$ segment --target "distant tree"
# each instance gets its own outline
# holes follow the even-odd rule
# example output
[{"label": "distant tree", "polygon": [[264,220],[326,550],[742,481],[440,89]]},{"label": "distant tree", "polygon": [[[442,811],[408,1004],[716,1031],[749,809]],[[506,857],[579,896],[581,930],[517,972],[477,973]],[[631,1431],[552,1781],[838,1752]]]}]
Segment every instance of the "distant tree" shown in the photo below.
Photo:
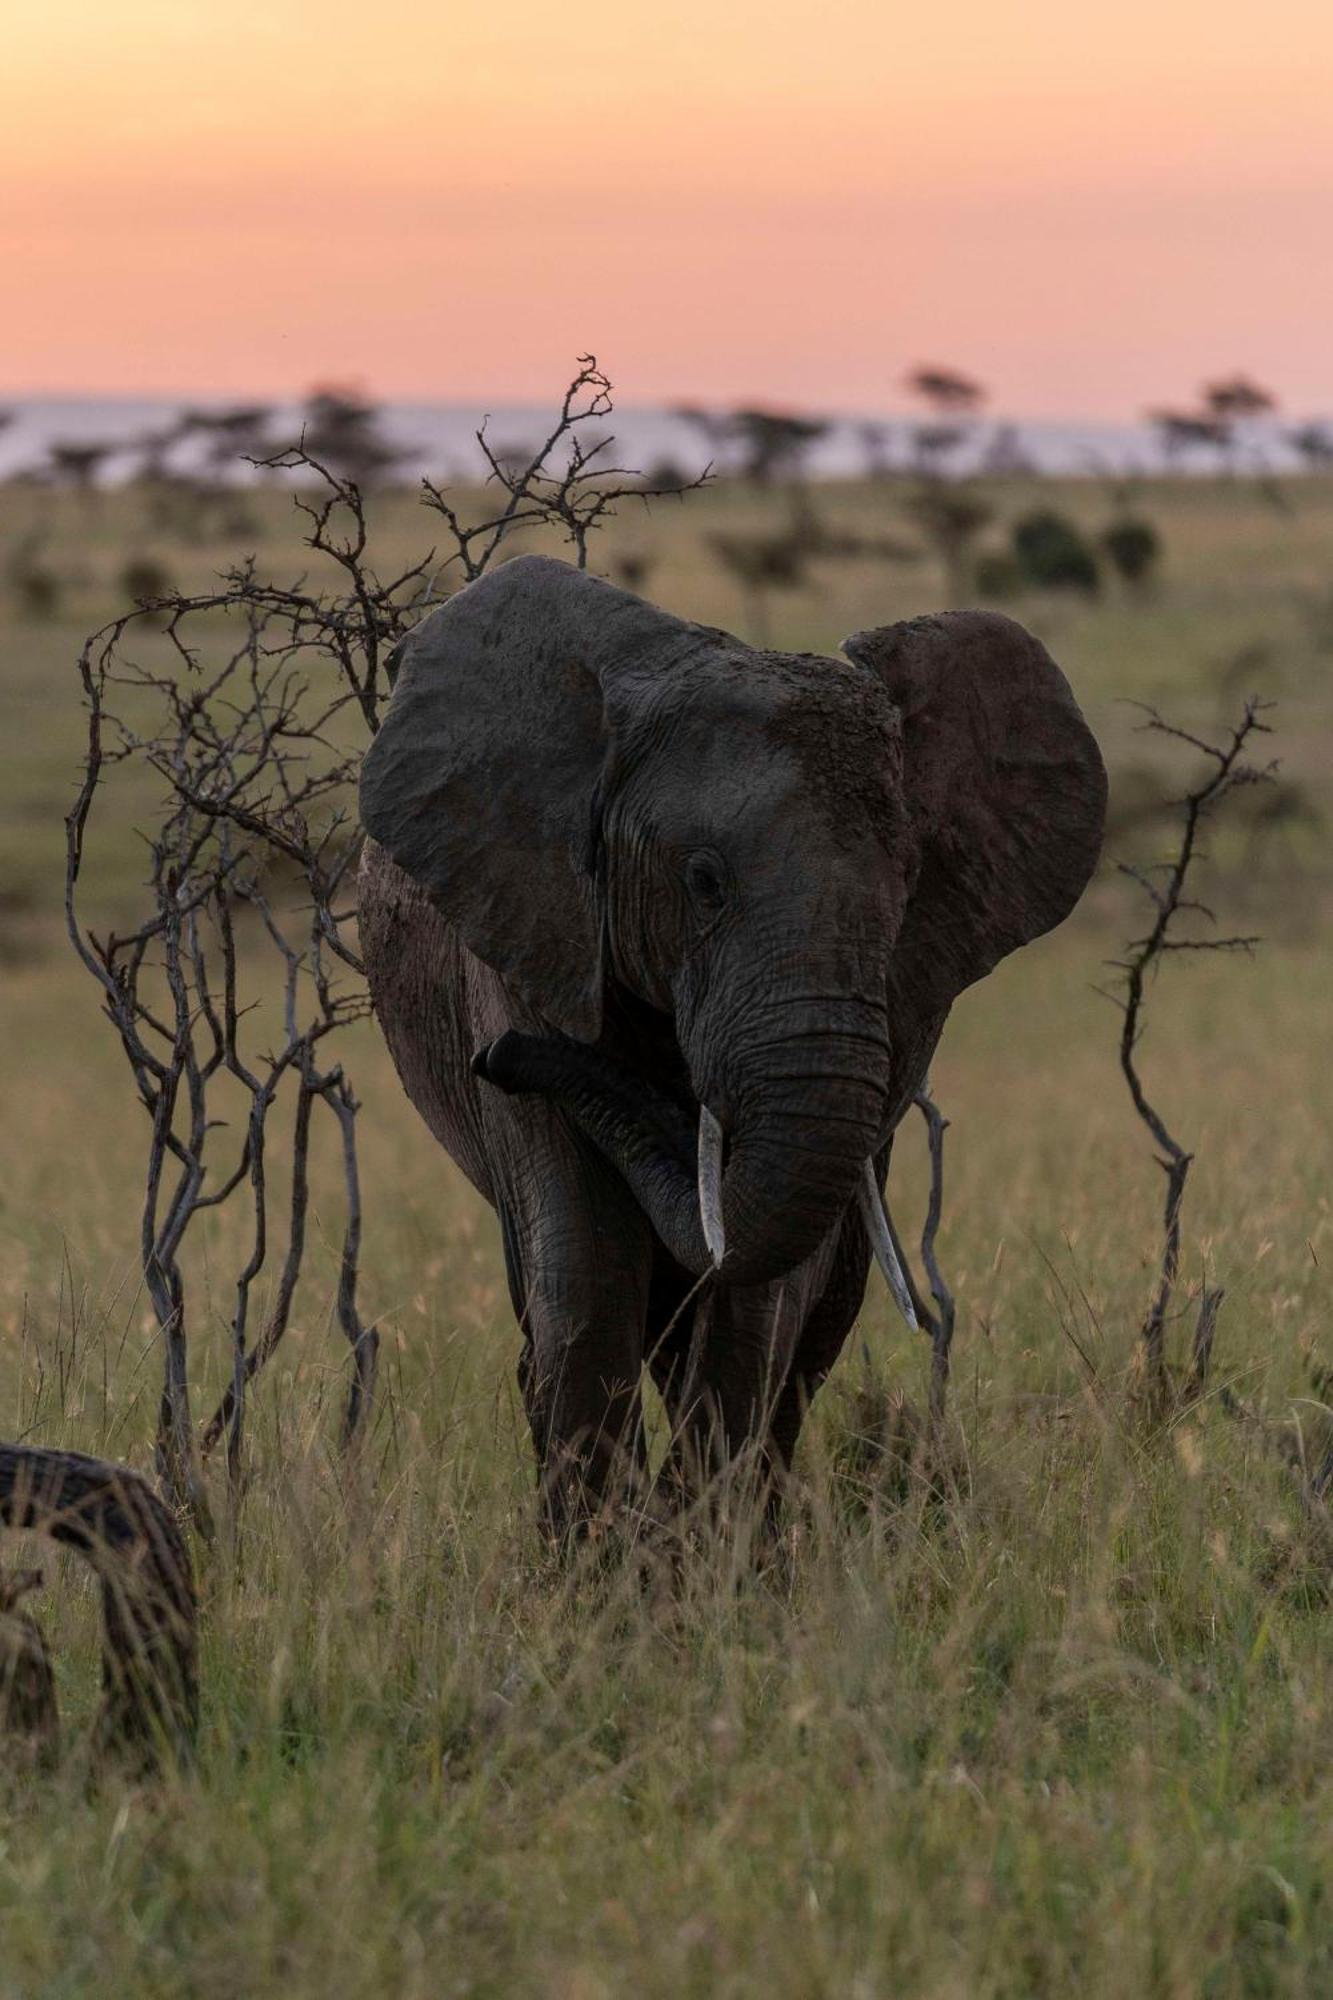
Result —
[{"label": "distant tree", "polygon": [[891,432],[889,426],[879,421],[867,420],[857,425],[857,435],[863,455],[867,477],[874,482],[888,477],[893,470],[890,452]]},{"label": "distant tree", "polygon": [[1287,443],[1301,458],[1311,471],[1322,471],[1333,467],[1333,431],[1326,424],[1312,423],[1298,427],[1287,434]]},{"label": "distant tree", "polygon": [[317,387],[307,398],[303,410],[302,450],[310,460],[325,466],[339,479],[350,481],[364,490],[386,482],[386,476],[407,454],[383,436],[380,429],[380,411],[357,394],[334,386]]},{"label": "distant tree", "polygon": [[1204,386],[1203,405],[1208,414],[1220,422],[1228,424],[1270,414],[1277,408],[1277,397],[1241,373]]},{"label": "distant tree", "polygon": [[972,590],[972,548],[976,538],[994,517],[992,505],[967,487],[929,479],[905,499],[905,509],[942,561],[949,600],[956,606],[965,603]]},{"label": "distant tree", "polygon": [[793,481],[801,479],[809,450],[830,430],[828,421],[754,407],[737,409],[730,418],[730,431],[740,451],[742,476],[758,485],[768,485],[782,479]]},{"label": "distant tree", "polygon": [[717,464],[722,461],[732,440],[731,419],[726,413],[710,410],[702,406],[684,404],[673,407],[670,414],[696,432],[704,445],[710,463]]},{"label": "distant tree", "polygon": [[1186,452],[1202,446],[1225,452],[1230,440],[1229,428],[1223,420],[1209,415],[1164,408],[1148,412],[1148,420],[1157,433],[1165,461],[1169,469],[1175,469]]},{"label": "distant tree", "polygon": [[707,448],[711,464],[729,464],[736,475],[760,485],[800,479],[808,451],[830,428],[829,421],[758,407],[741,407],[728,412],[714,412],[695,405],[677,405],[671,414],[697,431]]},{"label": "distant tree", "polygon": [[791,534],[809,560],[883,561],[896,564],[919,561],[920,550],[914,543],[901,537],[882,534],[870,534],[832,522],[820,514],[811,503],[808,488],[794,491],[791,515]]},{"label": "distant tree", "polygon": [[5,576],[22,618],[33,620],[45,619],[55,615],[59,609],[63,586],[59,576],[46,558],[44,552],[49,537],[46,529],[36,528],[28,531],[10,550],[5,565]]},{"label": "distant tree", "polygon": [[1006,423],[997,426],[986,447],[982,463],[982,470],[988,477],[997,478],[1031,477],[1037,469],[1024,446],[1017,425]]},{"label": "distant tree", "polygon": [[[0,433],[15,421],[15,411],[0,407]],[[3,483],[13,483],[17,477],[31,477],[30,472],[21,473],[16,469],[0,476]]]},{"label": "distant tree", "polygon": [[924,477],[935,478],[943,475],[947,462],[958,448],[969,440],[970,432],[969,427],[959,424],[929,423],[913,426],[910,436],[915,470]]},{"label": "distant tree", "polygon": [[515,440],[498,443],[490,449],[494,463],[506,476],[514,476],[533,459],[537,448],[534,443]]},{"label": "distant tree", "polygon": [[96,488],[99,473],[106,460],[112,455],[117,447],[104,443],[56,442],[49,447],[49,469],[56,480],[87,494]]},{"label": "distant tree", "polygon": [[1262,464],[1263,455],[1257,423],[1277,410],[1277,399],[1272,393],[1244,375],[1238,373],[1204,386],[1202,397],[1204,409],[1223,429],[1225,434],[1224,451],[1232,471],[1236,470],[1237,455],[1248,444],[1251,455]]},{"label": "distant tree", "polygon": [[957,370],[933,366],[917,366],[905,379],[910,391],[936,412],[957,415],[972,415],[979,411],[986,399],[987,392],[979,382]]},{"label": "distant tree", "polygon": [[674,458],[669,455],[663,455],[650,464],[643,474],[643,485],[659,493],[683,492],[694,484],[694,477]]},{"label": "distant tree", "polygon": [[[131,446],[138,456],[137,475],[144,487],[150,531],[182,542],[196,543],[237,532],[256,535],[261,524],[240,506],[230,475],[243,457],[263,448],[262,431],[250,423],[233,422],[230,413],[184,409],[168,424],[139,433]],[[201,438],[204,449],[178,461],[177,449]]]},{"label": "distant tree", "polygon": [[806,582],[810,551],[799,521],[774,533],[716,533],[708,536],[708,544],[723,567],[736,579],[746,600],[749,621],[756,643],[762,647],[770,643],[769,593],[775,590],[795,590]]},{"label": "distant tree", "polygon": [[987,550],[977,556],[973,572],[973,585],[977,596],[984,600],[1000,602],[1009,601],[1020,594],[1024,583],[1023,572],[1012,554],[1004,550]]},{"label": "distant tree", "polygon": [[266,406],[256,404],[213,410],[198,409],[185,412],[180,421],[179,435],[196,434],[204,441],[206,469],[216,478],[226,478],[241,461],[262,459],[271,449],[269,430],[273,412]]},{"label": "distant tree", "polygon": [[1154,525],[1143,518],[1126,515],[1113,522],[1102,535],[1102,546],[1113,569],[1122,580],[1131,586],[1140,587],[1148,582],[1159,561],[1161,553],[1161,539]]},{"label": "distant tree", "polygon": [[162,561],[151,553],[139,552],[128,557],[120,571],[119,584],[126,597],[135,604],[166,598],[173,589],[171,577]]},{"label": "distant tree", "polygon": [[132,447],[139,455],[138,476],[154,485],[169,480],[176,475],[170,461],[172,452],[188,432],[186,418],[178,418],[167,425],[140,433],[133,441]]},{"label": "distant tree", "polygon": [[657,564],[657,557],[643,549],[623,552],[611,560],[610,567],[612,577],[624,589],[639,594],[643,592]]},{"label": "distant tree", "polygon": [[1248,440],[1253,450],[1257,445],[1253,427],[1256,420],[1271,414],[1278,406],[1274,394],[1241,373],[1205,384],[1197,410],[1158,409],[1149,413],[1149,420],[1158,432],[1167,464],[1173,468],[1187,451],[1201,447],[1212,448],[1234,471],[1237,449]]},{"label": "distant tree", "polygon": [[909,392],[925,404],[930,414],[926,422],[913,427],[912,444],[917,470],[926,478],[941,476],[953,454],[973,436],[974,420],[986,398],[986,390],[976,380],[954,369],[934,366],[918,366],[905,379]]},{"label": "distant tree", "polygon": [[1078,590],[1092,594],[1098,590],[1100,579],[1095,550],[1074,522],[1052,509],[1042,509],[1024,516],[1013,526],[1012,545],[1016,561],[1029,584],[1037,588]]}]

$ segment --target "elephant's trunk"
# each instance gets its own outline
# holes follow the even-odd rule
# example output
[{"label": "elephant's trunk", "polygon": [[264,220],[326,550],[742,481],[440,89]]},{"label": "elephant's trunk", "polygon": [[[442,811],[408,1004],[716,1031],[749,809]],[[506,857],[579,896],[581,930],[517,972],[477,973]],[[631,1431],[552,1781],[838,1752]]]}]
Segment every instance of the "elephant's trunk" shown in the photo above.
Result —
[{"label": "elephant's trunk", "polygon": [[719,1268],[724,1282],[749,1285],[779,1277],[805,1260],[856,1198],[865,1162],[881,1141],[888,1098],[889,1058],[883,1014],[857,1001],[842,1006],[832,1023],[825,1004],[814,1023],[786,1027],[746,1053],[722,1091],[730,1143],[717,1199],[718,1146],[705,1105],[699,1131],[682,1107],[590,1048],[566,1040],[507,1034],[475,1058],[477,1072],[507,1092],[538,1092],[561,1104],[623,1176],[673,1258],[698,1276]]},{"label": "elephant's trunk", "polygon": [[857,1197],[866,1161],[882,1140],[889,1086],[889,1053],[883,1014],[865,1004],[849,1001],[831,1018],[824,1008],[815,1023],[783,1029],[776,1052],[747,1057],[733,1088],[725,1091],[732,1129],[720,1204],[727,1239],[723,1275],[732,1283],[756,1283],[779,1277],[806,1260]]}]

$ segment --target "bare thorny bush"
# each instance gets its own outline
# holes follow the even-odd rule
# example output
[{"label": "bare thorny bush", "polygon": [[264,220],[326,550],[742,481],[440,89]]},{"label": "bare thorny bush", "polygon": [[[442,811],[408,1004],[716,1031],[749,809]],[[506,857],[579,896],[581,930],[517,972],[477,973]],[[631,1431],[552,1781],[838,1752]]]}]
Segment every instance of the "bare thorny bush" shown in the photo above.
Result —
[{"label": "bare thorny bush", "polygon": [[[422,502],[444,531],[443,547],[386,576],[375,566],[363,492],[299,446],[264,463],[303,482],[297,496],[311,552],[331,581],[267,582],[252,561],[223,574],[217,591],[145,602],[91,637],[79,661],[88,721],[86,774],[67,824],[66,916],[73,947],[99,987],[149,1122],[139,1253],[165,1360],[156,1432],[157,1469],[166,1498],[211,1529],[202,1465],[224,1440],[232,1488],[243,1479],[247,1392],[287,1332],[308,1242],[312,1131],[317,1117],[335,1125],[343,1196],[336,1316],[353,1360],[343,1431],[349,1443],[363,1431],[374,1390],[378,1341],[358,1302],[362,1224],[355,1089],[341,1057],[343,1030],[368,1012],[349,876],[356,860],[355,775],[392,684],[394,645],[453,589],[482,575],[523,530],[554,531],[586,567],[590,534],[629,498],[645,502],[661,494],[609,460],[610,384],[592,357],[584,357],[543,443],[517,467],[477,436],[488,469],[482,492],[459,497],[424,481]],[[96,933],[82,916],[83,874],[90,841],[112,812],[111,780],[148,774],[160,787],[160,805],[147,833],[147,911],[132,929]],[[247,1252],[233,1282],[228,1387],[200,1431],[191,1408],[191,1346],[198,1320],[185,1254],[209,1212],[244,1204]],[[275,1253],[282,1259],[261,1307]],[[277,1130],[287,1124],[279,1171]]]},{"label": "bare thorny bush", "polygon": [[1249,755],[1254,738],[1269,732],[1262,717],[1270,705],[1252,696],[1244,702],[1239,718],[1212,740],[1170,723],[1152,708],[1144,708],[1143,730],[1190,749],[1203,760],[1199,776],[1179,802],[1175,851],[1162,861],[1146,865],[1116,864],[1147,900],[1151,920],[1143,933],[1127,942],[1123,957],[1113,963],[1120,980],[1110,995],[1120,1010],[1119,1063],[1135,1109],[1154,1142],[1165,1178],[1162,1247],[1158,1274],[1140,1331],[1137,1361],[1149,1409],[1160,1416],[1175,1400],[1197,1401],[1207,1386],[1223,1290],[1204,1281],[1198,1291],[1188,1366],[1182,1370],[1177,1398],[1166,1353],[1166,1336],[1179,1276],[1182,1207],[1194,1155],[1182,1146],[1146,1093],[1137,1061],[1149,986],[1168,958],[1179,954],[1252,952],[1260,940],[1254,935],[1217,935],[1215,913],[1193,893],[1207,826],[1227,800],[1243,788],[1273,780],[1276,763],[1255,764]]},{"label": "bare thorny bush", "polygon": [[[1272,784],[1279,774],[1277,760],[1253,761],[1254,740],[1270,732],[1264,716],[1272,705],[1253,696],[1245,700],[1237,718],[1209,739],[1166,721],[1156,710],[1145,707],[1143,729],[1192,750],[1202,761],[1196,781],[1178,802],[1178,832],[1173,854],[1152,866],[1117,865],[1147,899],[1152,920],[1113,965],[1120,978],[1110,995],[1120,1010],[1119,1062],[1136,1112],[1152,1137],[1165,1182],[1160,1261],[1138,1337],[1134,1393],[1159,1433],[1180,1412],[1207,1394],[1224,1289],[1203,1277],[1181,1307],[1175,1306],[1180,1277],[1183,1204],[1194,1155],[1181,1144],[1146,1091],[1138,1062],[1149,986],[1170,956],[1185,953],[1251,954],[1261,940],[1250,934],[1218,935],[1214,911],[1191,890],[1205,856],[1203,834],[1220,809],[1247,787]],[[1275,1422],[1254,1412],[1226,1381],[1217,1389],[1217,1404],[1286,1462],[1326,1588],[1333,1561],[1333,1429],[1326,1420],[1308,1435],[1299,1418]],[[1192,1318],[1187,1359],[1173,1366],[1166,1355],[1170,1324]],[[1332,1382],[1326,1370],[1311,1368],[1312,1388],[1327,1420]]]}]

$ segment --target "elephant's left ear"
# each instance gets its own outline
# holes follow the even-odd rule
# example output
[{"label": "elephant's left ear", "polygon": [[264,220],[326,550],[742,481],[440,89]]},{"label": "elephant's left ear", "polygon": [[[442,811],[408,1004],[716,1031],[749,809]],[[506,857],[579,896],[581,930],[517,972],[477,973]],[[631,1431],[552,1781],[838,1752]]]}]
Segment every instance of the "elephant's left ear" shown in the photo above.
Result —
[{"label": "elephant's left ear", "polygon": [[855,634],[842,648],[851,660],[878,673],[903,719],[905,801],[920,844],[921,868],[898,941],[904,974],[942,1006],[1016,948],[1053,928],[1073,909],[1097,862],[1103,834],[1107,788],[1103,759],[1063,675],[1040,643],[1019,624],[998,614],[954,611]]}]

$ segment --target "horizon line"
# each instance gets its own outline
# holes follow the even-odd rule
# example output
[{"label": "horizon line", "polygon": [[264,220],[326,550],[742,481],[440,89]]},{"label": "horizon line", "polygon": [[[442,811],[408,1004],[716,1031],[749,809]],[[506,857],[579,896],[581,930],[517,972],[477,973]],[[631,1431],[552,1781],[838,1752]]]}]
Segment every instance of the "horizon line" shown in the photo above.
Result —
[{"label": "horizon line", "polygon": [[[0,388],[0,413],[11,407],[67,403],[219,405],[243,405],[249,402],[298,406],[322,390],[359,397],[373,407],[486,412],[488,404],[503,410],[546,411],[561,398],[562,389],[545,398],[502,394],[433,396],[414,392],[375,392],[358,381],[333,377],[312,379],[302,390],[218,390],[62,388]],[[831,406],[820,401],[744,395],[616,400],[606,417],[643,413],[672,416],[691,408],[716,413],[748,408],[786,415],[808,415],[833,422],[927,422],[940,419],[930,409],[907,406]],[[1104,427],[1148,423],[1160,412],[1190,413],[1191,398],[1184,396],[1116,413],[1017,410],[998,405],[959,415],[962,423]],[[1328,401],[1310,409],[1283,406],[1282,398],[1261,422],[1309,421],[1333,414],[1333,390]]]}]

